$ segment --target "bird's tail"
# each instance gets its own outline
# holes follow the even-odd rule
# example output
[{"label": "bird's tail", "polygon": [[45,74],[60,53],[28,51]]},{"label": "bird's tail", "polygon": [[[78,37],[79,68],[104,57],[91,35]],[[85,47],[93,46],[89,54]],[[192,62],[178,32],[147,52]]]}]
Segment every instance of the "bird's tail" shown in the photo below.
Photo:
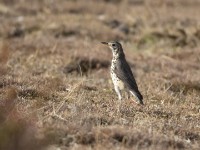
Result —
[{"label": "bird's tail", "polygon": [[132,95],[136,97],[137,101],[141,104],[144,105],[143,101],[143,97],[139,91],[130,91]]}]

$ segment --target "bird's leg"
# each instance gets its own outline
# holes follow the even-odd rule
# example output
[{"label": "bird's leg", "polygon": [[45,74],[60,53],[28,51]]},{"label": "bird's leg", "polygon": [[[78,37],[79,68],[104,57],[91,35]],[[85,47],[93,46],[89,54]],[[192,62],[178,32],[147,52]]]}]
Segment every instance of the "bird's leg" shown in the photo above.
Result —
[{"label": "bird's leg", "polygon": [[118,86],[115,86],[115,90],[118,96],[118,101],[117,108],[117,112],[120,112],[120,108],[122,99],[121,91]]},{"label": "bird's leg", "polygon": [[121,91],[119,88],[120,87],[115,86],[115,90],[118,96],[119,101],[121,102],[122,98]]},{"label": "bird's leg", "polygon": [[126,90],[127,95],[127,99],[130,99],[130,92],[127,88]]},{"label": "bird's leg", "polygon": [[119,99],[117,103],[117,113],[121,112],[120,111],[120,108],[122,100],[121,90],[120,90],[118,86],[115,86],[115,90],[118,96],[118,100]]},{"label": "bird's leg", "polygon": [[140,103],[139,102],[139,99],[138,98],[133,91],[130,91],[130,92],[134,97],[135,99],[132,101],[136,104]]}]

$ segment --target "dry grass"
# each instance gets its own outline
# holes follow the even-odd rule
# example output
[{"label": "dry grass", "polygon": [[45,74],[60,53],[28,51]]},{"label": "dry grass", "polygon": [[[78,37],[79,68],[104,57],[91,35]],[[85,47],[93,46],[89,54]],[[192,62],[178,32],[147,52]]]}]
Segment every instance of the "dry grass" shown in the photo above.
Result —
[{"label": "dry grass", "polygon": [[[200,114],[200,53],[199,46],[200,38],[199,17],[200,3],[196,0],[189,1],[185,0],[171,1],[157,0],[153,2],[143,1],[120,0],[110,1],[66,1],[62,0],[54,1],[40,0],[30,1],[0,0],[0,7],[0,89],[0,149],[82,149],[198,149],[200,145],[200,126],[199,122]],[[109,62],[112,57],[111,52],[99,43],[103,41],[117,40],[122,42],[128,60],[133,70],[144,98],[145,107],[134,106],[130,100],[123,101],[119,113],[117,109],[117,97],[110,79],[109,70]]]}]

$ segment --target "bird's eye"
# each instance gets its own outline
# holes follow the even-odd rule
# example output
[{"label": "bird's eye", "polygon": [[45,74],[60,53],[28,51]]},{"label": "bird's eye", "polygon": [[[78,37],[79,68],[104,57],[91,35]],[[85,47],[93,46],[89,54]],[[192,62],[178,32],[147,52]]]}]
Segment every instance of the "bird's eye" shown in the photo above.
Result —
[{"label": "bird's eye", "polygon": [[115,47],[116,45],[117,44],[112,44],[112,47]]}]

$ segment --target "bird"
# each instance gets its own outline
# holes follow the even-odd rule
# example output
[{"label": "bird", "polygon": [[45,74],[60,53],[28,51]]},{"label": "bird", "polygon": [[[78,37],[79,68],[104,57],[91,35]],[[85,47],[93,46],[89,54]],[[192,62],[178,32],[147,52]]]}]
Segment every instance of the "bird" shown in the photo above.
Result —
[{"label": "bird", "polygon": [[106,45],[111,49],[113,56],[111,63],[110,73],[114,86],[115,92],[117,93],[119,101],[121,102],[122,98],[122,96],[121,91],[124,90],[126,91],[128,95],[128,99],[130,98],[130,94],[135,97],[136,101],[134,101],[138,104],[144,105],[143,101],[143,97],[138,88],[136,81],[129,65],[126,60],[124,52],[121,44],[117,41],[113,41],[109,42],[101,42],[101,43]]}]

